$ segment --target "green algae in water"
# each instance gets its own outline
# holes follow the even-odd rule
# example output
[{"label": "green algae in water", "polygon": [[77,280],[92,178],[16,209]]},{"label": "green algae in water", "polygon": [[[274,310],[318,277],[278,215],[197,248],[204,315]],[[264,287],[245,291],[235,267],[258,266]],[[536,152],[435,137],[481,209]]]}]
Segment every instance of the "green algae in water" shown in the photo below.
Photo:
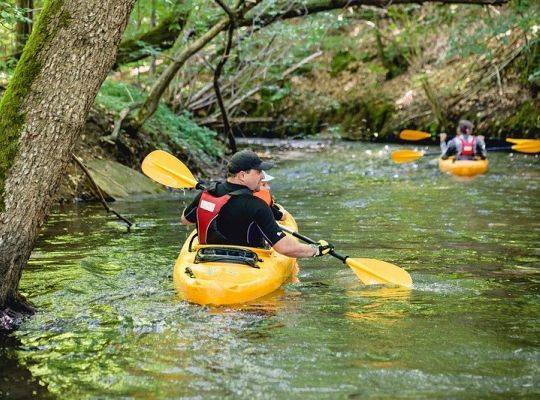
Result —
[{"label": "green algae in water", "polygon": [[537,398],[539,391],[538,317],[540,313],[538,274],[538,224],[533,217],[540,211],[538,159],[533,157],[492,155],[489,174],[470,182],[457,182],[426,163],[398,166],[388,162],[388,150],[372,145],[350,145],[315,154],[302,154],[277,166],[273,186],[276,197],[297,218],[301,231],[311,237],[331,240],[343,254],[383,259],[408,269],[416,286],[411,290],[361,286],[348,268],[332,258],[301,260],[300,282],[252,304],[226,308],[201,307],[180,301],[173,290],[171,268],[188,231],[177,222],[183,200],[116,204],[115,208],[137,220],[138,230],[125,236],[106,223],[109,218],[97,207],[76,208],[51,217],[20,286],[41,310],[14,335],[22,344],[14,351],[21,367],[27,370],[53,394],[61,398],[314,398]]}]

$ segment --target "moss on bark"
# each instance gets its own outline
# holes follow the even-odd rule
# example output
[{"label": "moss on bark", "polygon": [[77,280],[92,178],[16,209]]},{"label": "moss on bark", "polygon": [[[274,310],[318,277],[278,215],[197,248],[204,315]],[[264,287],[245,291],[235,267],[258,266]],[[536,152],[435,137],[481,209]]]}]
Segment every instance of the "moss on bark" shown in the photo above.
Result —
[{"label": "moss on bark", "polygon": [[30,92],[32,84],[40,72],[42,67],[39,55],[49,41],[55,36],[59,29],[67,23],[69,16],[62,12],[63,0],[49,0],[45,5],[35,26],[25,46],[24,51],[6,90],[0,102],[0,211],[4,211],[4,191],[6,179],[19,148],[19,140],[26,120],[26,116],[23,110],[25,100]]}]

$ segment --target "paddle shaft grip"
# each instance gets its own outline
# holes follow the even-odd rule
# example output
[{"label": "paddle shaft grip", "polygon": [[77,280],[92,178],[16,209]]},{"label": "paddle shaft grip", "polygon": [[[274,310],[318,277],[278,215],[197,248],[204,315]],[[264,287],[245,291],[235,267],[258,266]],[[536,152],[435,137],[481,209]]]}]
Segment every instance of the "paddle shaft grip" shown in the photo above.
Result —
[{"label": "paddle shaft grip", "polygon": [[[279,225],[282,230],[307,243],[312,244],[318,244],[318,242],[314,241],[314,240],[299,233],[289,229],[283,226]],[[329,254],[340,260],[344,263],[346,263],[347,256],[344,256],[339,254],[333,250],[332,250],[327,254]]]}]

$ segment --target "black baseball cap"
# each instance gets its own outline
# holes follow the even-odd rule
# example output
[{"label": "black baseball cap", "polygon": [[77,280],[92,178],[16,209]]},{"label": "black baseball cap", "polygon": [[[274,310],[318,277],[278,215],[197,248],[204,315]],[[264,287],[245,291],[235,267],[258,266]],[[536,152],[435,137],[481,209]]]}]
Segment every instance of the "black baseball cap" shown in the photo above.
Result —
[{"label": "black baseball cap", "polygon": [[235,153],[231,158],[228,164],[228,171],[231,173],[237,173],[241,171],[248,171],[252,169],[261,170],[267,170],[271,169],[274,165],[272,162],[262,161],[256,153],[250,150],[242,150],[242,151]]}]

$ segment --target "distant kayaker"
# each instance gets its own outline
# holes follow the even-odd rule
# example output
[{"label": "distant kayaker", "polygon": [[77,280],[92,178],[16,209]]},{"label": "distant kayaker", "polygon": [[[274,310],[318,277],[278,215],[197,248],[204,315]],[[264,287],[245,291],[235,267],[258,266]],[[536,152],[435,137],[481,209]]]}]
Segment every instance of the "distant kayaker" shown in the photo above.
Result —
[{"label": "distant kayaker", "polygon": [[192,203],[185,208],[180,221],[186,225],[196,223],[199,243],[247,246],[263,248],[267,243],[280,253],[293,258],[321,256],[326,254],[332,250],[333,246],[322,240],[315,245],[302,244],[284,233],[278,225],[271,209],[265,201],[253,195],[253,192],[259,191],[264,176],[262,171],[273,168],[272,163],[261,160],[257,154],[249,150],[244,150],[232,155],[228,165],[228,174],[226,182],[214,182],[205,190],[196,196]]},{"label": "distant kayaker", "polygon": [[475,136],[473,133],[474,125],[469,121],[464,119],[459,121],[455,137],[447,143],[445,143],[446,137],[445,133],[439,134],[441,145],[442,159],[447,159],[453,155],[459,160],[469,160],[477,158],[486,159],[487,153],[483,136]]}]

